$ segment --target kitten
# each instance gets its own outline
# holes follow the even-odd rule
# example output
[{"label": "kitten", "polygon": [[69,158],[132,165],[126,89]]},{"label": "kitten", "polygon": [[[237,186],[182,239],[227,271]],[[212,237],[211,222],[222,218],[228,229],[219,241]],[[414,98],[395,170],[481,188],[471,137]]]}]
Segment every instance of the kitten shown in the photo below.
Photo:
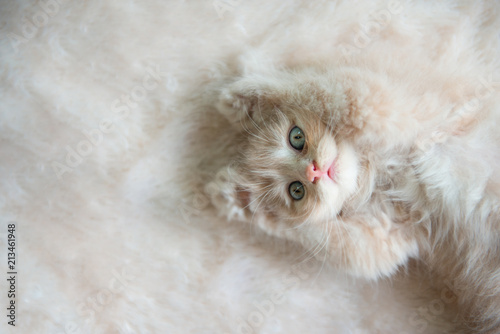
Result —
[{"label": "kitten", "polygon": [[221,90],[217,108],[245,137],[234,163],[220,171],[206,189],[219,211],[230,219],[237,219],[255,224],[270,234],[298,242],[319,258],[353,275],[370,279],[392,275],[411,258],[422,259],[440,279],[453,282],[466,328],[483,333],[500,333],[500,265],[499,240],[500,175],[493,173],[498,170],[500,136],[496,128],[500,110],[494,100],[479,112],[464,114],[459,107],[446,107],[455,97],[458,86],[449,88],[446,94],[427,94],[425,84],[415,88],[387,75],[359,67],[332,69],[271,70],[265,74],[249,74]]}]

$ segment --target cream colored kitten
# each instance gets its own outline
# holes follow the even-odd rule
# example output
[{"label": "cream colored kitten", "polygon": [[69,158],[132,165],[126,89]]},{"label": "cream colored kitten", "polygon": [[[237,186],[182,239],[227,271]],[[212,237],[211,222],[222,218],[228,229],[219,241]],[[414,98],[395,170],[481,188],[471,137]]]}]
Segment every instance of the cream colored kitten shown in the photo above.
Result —
[{"label": "cream colored kitten", "polygon": [[417,87],[381,72],[360,67],[336,69],[321,69],[271,70],[263,74],[246,75],[222,90],[217,107],[241,132],[245,139],[240,149],[240,155],[231,166],[223,169],[206,188],[216,207],[231,219],[237,219],[255,224],[272,235],[299,242],[316,256],[354,275],[372,279],[393,274],[411,258],[419,258],[425,261],[438,278],[454,282],[465,326],[456,330],[500,333],[500,221],[499,217],[500,179],[498,174],[500,137],[497,127],[500,108],[494,98],[485,102],[485,108],[466,113],[459,105],[449,106],[462,86],[450,84],[445,93],[433,94],[423,80]]}]

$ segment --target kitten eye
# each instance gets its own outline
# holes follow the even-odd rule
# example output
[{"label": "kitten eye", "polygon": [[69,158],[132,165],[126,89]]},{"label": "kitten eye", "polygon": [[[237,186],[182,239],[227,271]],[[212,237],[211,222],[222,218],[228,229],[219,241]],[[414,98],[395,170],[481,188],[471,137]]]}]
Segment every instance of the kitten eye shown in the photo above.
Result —
[{"label": "kitten eye", "polygon": [[303,148],[305,144],[305,136],[303,132],[299,127],[295,126],[296,127],[292,128],[289,134],[289,141],[292,147],[297,150],[301,151]]},{"label": "kitten eye", "polygon": [[305,195],[305,191],[304,187],[302,183],[298,181],[294,181],[296,182],[292,182],[289,187],[289,192],[291,196],[294,200],[301,200],[304,196]]}]

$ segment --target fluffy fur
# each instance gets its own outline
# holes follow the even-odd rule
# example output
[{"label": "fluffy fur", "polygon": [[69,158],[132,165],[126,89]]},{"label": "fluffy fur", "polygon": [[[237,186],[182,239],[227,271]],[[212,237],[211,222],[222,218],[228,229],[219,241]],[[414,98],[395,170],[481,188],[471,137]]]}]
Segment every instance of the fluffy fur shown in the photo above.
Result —
[{"label": "fluffy fur", "polygon": [[[46,1],[2,1],[0,21],[0,261],[6,260],[6,223],[17,221],[18,254],[17,319],[15,328],[0,320],[0,333],[403,333],[454,333],[455,298],[447,281],[429,273],[414,261],[405,272],[374,282],[354,279],[320,261],[304,261],[312,255],[296,244],[267,236],[251,224],[236,224],[219,217],[202,191],[218,171],[236,157],[238,141],[245,141],[215,109],[222,87],[226,87],[237,78],[275,65],[293,68],[331,60],[344,64],[350,59],[368,65],[387,64],[383,72],[399,74],[394,93],[410,82],[436,92],[413,100],[397,99],[404,106],[437,103],[435,96],[444,97],[450,83],[468,81],[460,95],[449,94],[449,102],[457,103],[465,97],[473,98],[482,77],[497,82],[498,5],[493,2],[402,2],[396,7],[385,1],[230,1],[229,7],[216,8],[213,1],[59,1],[50,7]],[[0,281],[0,307],[6,309],[8,287],[4,276]],[[407,60],[410,56],[419,60],[417,69]],[[371,27],[368,39],[357,34]],[[471,185],[482,174],[472,172]],[[438,251],[444,256],[454,248],[444,248]],[[478,155],[492,158],[492,149]]]}]

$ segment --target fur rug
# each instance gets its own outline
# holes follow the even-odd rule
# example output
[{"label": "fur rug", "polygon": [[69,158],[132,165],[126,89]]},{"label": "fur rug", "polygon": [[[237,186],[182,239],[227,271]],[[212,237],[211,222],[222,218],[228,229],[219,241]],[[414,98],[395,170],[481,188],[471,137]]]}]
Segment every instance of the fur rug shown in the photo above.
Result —
[{"label": "fur rug", "polygon": [[[40,0],[3,3],[0,9],[0,176],[0,256],[2,275],[7,278],[8,224],[16,223],[16,298],[7,298],[8,280],[0,279],[1,306],[5,314],[11,300],[15,300],[16,312],[15,328],[4,314],[0,327],[1,333],[446,333],[457,318],[447,282],[435,282],[415,263],[392,279],[374,283],[354,280],[310,258],[308,251],[266,236],[248,226],[218,219],[201,190],[216,169],[231,160],[231,133],[224,119],[211,108],[207,87],[214,87],[251,68],[240,68],[240,57],[263,59],[288,66],[321,62],[334,53],[366,53],[388,33],[400,36],[400,62],[410,49],[429,59],[429,66],[465,66],[471,71],[481,68],[481,61],[465,64],[463,53],[470,45],[481,51],[482,60],[500,59],[498,47],[500,6],[494,2],[340,1],[107,1]],[[446,52],[454,64],[440,64],[434,55]]]}]

